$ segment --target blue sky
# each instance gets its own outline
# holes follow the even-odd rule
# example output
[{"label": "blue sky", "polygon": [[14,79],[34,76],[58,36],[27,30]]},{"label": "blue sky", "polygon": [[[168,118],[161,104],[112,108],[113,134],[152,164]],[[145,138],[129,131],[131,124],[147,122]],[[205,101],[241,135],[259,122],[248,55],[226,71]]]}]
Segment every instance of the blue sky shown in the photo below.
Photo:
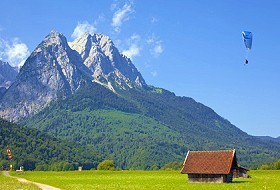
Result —
[{"label": "blue sky", "polygon": [[[280,136],[280,87],[279,83],[280,79],[280,29],[279,25],[280,13],[280,2],[269,0],[265,1],[245,0],[154,0],[123,0],[119,1],[111,0],[78,0],[59,0],[55,1],[43,0],[39,1],[4,0],[0,2],[1,13],[0,20],[0,58],[14,65],[23,63],[26,58],[52,29],[63,33],[70,42],[84,31],[92,33],[102,33],[108,35],[119,49],[130,58],[142,74],[148,84],[167,89],[173,92],[177,95],[190,97],[210,107],[239,128],[251,135],[267,135],[275,137]],[[241,34],[243,30],[253,31],[253,46],[248,58],[249,64],[243,65],[246,53]]]}]

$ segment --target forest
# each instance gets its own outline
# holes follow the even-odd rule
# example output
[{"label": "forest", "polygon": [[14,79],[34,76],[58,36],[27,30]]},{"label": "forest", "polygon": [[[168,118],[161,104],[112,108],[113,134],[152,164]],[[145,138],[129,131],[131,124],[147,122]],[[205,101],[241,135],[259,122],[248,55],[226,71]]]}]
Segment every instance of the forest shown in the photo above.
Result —
[{"label": "forest", "polygon": [[[1,165],[6,169],[11,163],[17,167],[23,165],[25,169],[36,170],[71,170],[81,166],[85,169],[97,168],[98,164],[106,159],[113,160],[115,168],[124,169],[141,169],[146,170],[163,168],[170,163],[182,163],[188,150],[209,150],[236,149],[238,162],[244,167],[257,168],[263,164],[272,163],[280,158],[280,144],[248,135],[217,114],[210,108],[187,97],[178,97],[173,93],[163,89],[150,86],[146,90],[132,89],[115,93],[98,84],[93,83],[80,89],[67,99],[60,99],[32,117],[21,120],[17,125],[1,119],[0,138],[1,158]],[[6,153],[7,146],[12,150],[13,160],[8,160]]]},{"label": "forest", "polygon": [[[58,139],[45,133],[35,129],[31,129],[23,127],[19,125],[8,122],[2,119],[0,119],[0,166],[3,170],[9,168],[12,163],[14,169],[18,169],[21,166],[28,170],[32,170],[36,169],[43,170],[55,170],[61,168],[68,170],[76,168],[81,165],[86,169],[89,169],[93,167],[97,167],[98,163],[103,160],[102,154],[97,151],[86,146],[82,146],[80,143],[63,140]],[[12,160],[8,159],[6,150],[7,146],[8,146],[12,153]]]},{"label": "forest", "polygon": [[274,161],[279,159],[280,143],[260,139],[249,135],[239,129],[217,114],[210,108],[187,97],[178,97],[173,93],[163,89],[150,86],[147,90],[132,89],[119,93],[115,93],[98,84],[93,84],[80,89],[70,97],[66,99],[55,102],[33,117],[24,120],[19,123],[27,128],[34,128],[46,133],[54,137],[65,141],[78,142],[83,146],[99,152],[104,158],[114,160],[117,167],[123,169],[141,169],[160,168],[171,162],[182,162],[188,150],[207,150],[236,149],[237,153],[238,163],[245,167],[256,168],[261,164]]}]

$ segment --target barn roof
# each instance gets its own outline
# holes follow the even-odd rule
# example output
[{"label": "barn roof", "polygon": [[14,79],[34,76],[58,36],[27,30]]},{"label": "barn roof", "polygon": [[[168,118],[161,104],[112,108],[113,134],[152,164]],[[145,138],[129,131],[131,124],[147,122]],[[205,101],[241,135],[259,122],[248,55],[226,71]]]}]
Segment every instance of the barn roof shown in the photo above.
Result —
[{"label": "barn roof", "polygon": [[232,168],[233,167],[237,167],[237,162],[236,157],[235,150],[222,150],[218,151],[189,151],[187,154],[181,173],[196,174],[229,174]]}]

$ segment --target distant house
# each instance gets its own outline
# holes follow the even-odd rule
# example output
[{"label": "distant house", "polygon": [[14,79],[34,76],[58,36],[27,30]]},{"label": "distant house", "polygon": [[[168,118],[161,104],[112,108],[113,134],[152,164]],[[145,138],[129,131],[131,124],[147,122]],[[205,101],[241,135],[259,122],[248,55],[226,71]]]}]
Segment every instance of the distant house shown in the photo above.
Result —
[{"label": "distant house", "polygon": [[247,170],[241,167],[238,167],[235,150],[221,150],[219,151],[189,151],[186,156],[181,173],[184,174],[188,174],[188,180],[190,183],[197,182],[210,182],[217,183],[232,182],[232,178],[240,176],[246,174]]}]

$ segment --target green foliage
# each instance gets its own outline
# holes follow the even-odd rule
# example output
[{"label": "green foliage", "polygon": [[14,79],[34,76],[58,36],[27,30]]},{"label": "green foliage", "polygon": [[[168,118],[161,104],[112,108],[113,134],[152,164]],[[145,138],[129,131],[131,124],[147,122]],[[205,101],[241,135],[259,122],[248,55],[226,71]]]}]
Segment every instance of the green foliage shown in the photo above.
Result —
[{"label": "green foliage", "polygon": [[171,162],[166,164],[160,169],[165,170],[181,170],[183,166],[183,162]]},{"label": "green foliage", "polygon": [[[175,160],[179,161],[184,158],[186,151],[184,145],[184,141],[180,138],[180,134],[171,130],[167,127],[153,119],[137,114],[126,113],[114,110],[100,110],[90,111],[88,110],[72,112],[64,110],[57,110],[56,112],[43,119],[39,119],[39,123],[33,124],[33,126],[45,132],[47,128],[50,134],[54,135],[58,138],[66,139],[79,142],[83,145],[92,147],[101,152],[106,156],[114,159],[116,167],[123,169],[149,169],[156,164],[158,168],[162,166],[166,163]],[[53,121],[58,122],[59,125],[54,123]]]},{"label": "green foliage", "polygon": [[278,160],[270,164],[264,164],[259,166],[259,169],[262,170],[280,170],[280,160]]},{"label": "green foliage", "polygon": [[259,169],[262,170],[270,170],[270,166],[266,164],[262,165],[261,165]]},{"label": "green foliage", "polygon": [[280,170],[280,160],[276,161],[273,165],[274,165],[274,169],[279,170]]},{"label": "green foliage", "polygon": [[115,160],[105,160],[100,163],[99,164],[97,168],[99,170],[111,170],[111,171],[115,170],[114,161]]},{"label": "green foliage", "polygon": [[191,98],[185,97],[179,97],[172,93],[163,89],[161,93],[154,93],[153,87],[149,87],[153,89],[149,91],[142,91],[131,89],[129,97],[133,97],[133,101],[137,102],[141,105],[142,111],[147,117],[151,117],[161,122],[172,130],[180,133],[182,138],[185,142],[185,146],[190,150],[209,150],[232,149],[236,149],[237,153],[238,163],[246,167],[256,168],[260,163],[271,162],[280,157],[280,144],[276,142],[270,142],[261,140],[242,131],[214,112],[211,108],[207,107],[202,104],[195,101]]},{"label": "green foliage", "polygon": [[236,149],[237,153],[238,163],[245,167],[256,168],[259,164],[267,162],[272,162],[280,157],[280,143],[264,141],[248,135],[217,114],[211,109],[187,97],[179,97],[172,93],[163,89],[151,87],[147,90],[131,89],[127,91],[121,91],[116,94],[98,84],[94,84],[82,88],[69,98],[55,102],[38,114],[31,118],[22,122],[25,126],[39,129],[59,139],[74,142],[78,142],[85,146],[101,152],[103,156],[114,160],[116,167],[123,169],[149,169],[160,168],[171,161],[179,162],[183,160],[186,154],[187,150],[207,150]]},{"label": "green foliage", "polygon": [[[27,128],[8,122],[4,120],[0,119],[0,163],[4,168],[8,168],[11,163],[14,167],[16,169],[23,165],[25,170],[37,170],[41,169],[46,170],[61,162],[70,164],[70,166],[65,165],[64,163],[63,167],[56,167],[60,170],[73,170],[75,166],[79,164],[81,165],[90,163],[96,167],[102,158],[102,156],[98,152],[93,149],[86,146],[82,146],[81,144],[72,142],[68,140],[61,140],[53,137],[47,134],[34,129]],[[8,160],[6,150],[7,144],[12,152],[13,160]]]},{"label": "green foliage", "polygon": [[65,162],[60,162],[54,163],[47,169],[50,171],[73,171],[75,167],[74,164],[70,164],[70,163],[63,161]]},{"label": "green foliage", "polygon": [[49,112],[52,112],[54,108],[55,109],[59,109],[70,110],[74,112],[78,111],[82,111],[86,109],[88,110],[105,109],[113,109],[111,108],[121,111],[131,113],[136,113],[140,112],[136,105],[125,99],[117,95],[103,86],[96,83],[93,83],[93,84],[82,87],[74,94],[68,98],[64,100],[60,100],[48,108],[44,110],[43,114],[45,115]]}]

